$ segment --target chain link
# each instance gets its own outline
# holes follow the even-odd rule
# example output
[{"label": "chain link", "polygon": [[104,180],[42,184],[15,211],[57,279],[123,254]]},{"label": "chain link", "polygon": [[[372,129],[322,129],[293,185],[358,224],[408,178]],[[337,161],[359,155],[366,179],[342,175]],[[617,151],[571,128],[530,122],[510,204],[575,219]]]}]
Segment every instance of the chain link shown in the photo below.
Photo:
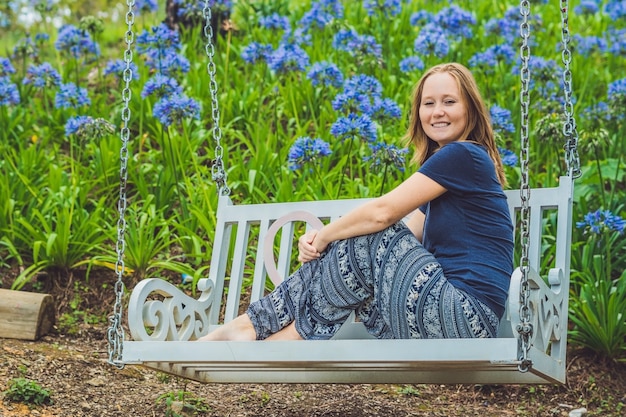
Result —
[{"label": "chain link", "polygon": [[107,333],[108,343],[109,363],[114,365],[121,369],[125,366],[122,362],[124,331],[122,324],[122,303],[124,292],[123,276],[125,269],[124,261],[126,221],[125,216],[127,205],[127,193],[128,159],[129,155],[128,146],[130,135],[129,123],[131,115],[129,104],[131,99],[130,83],[132,79],[132,72],[133,52],[131,47],[134,42],[133,26],[135,17],[133,11],[135,0],[127,0],[128,10],[126,16],[127,30],[125,34],[126,49],[124,53],[125,68],[123,72],[124,87],[122,91],[122,100],[124,104],[121,115],[122,125],[120,132],[121,145],[120,154],[120,182],[118,206],[117,238],[116,245],[117,259],[115,267],[117,278],[115,285],[115,291],[116,297],[113,314],[109,318],[110,326]]},{"label": "chain link", "polygon": [[565,97],[564,106],[564,112],[565,118],[563,126],[563,133],[566,139],[564,147],[566,155],[565,155],[568,171],[572,176],[572,178],[579,178],[582,174],[580,166],[580,160],[578,152],[578,133],[574,114],[572,98],[573,93],[572,82],[572,73],[570,68],[572,55],[569,47],[570,43],[570,36],[568,24],[569,4],[569,0],[560,0],[562,39],[563,50],[562,51],[562,59],[564,66],[563,74],[564,92]]},{"label": "chain link", "polygon": [[209,0],[205,0],[203,11],[203,15],[205,19],[204,34],[207,40],[205,51],[208,58],[207,69],[210,79],[209,87],[211,96],[212,114],[213,125],[212,132],[215,143],[215,155],[212,164],[212,180],[216,183],[218,191],[220,195],[230,195],[230,189],[227,184],[227,174],[224,167],[223,158],[223,148],[221,145],[222,132],[220,126],[220,115],[218,99],[218,87],[216,79],[216,66],[214,60],[215,50],[213,41],[214,37],[213,29],[211,24],[212,14]]},{"label": "chain link", "polygon": [[529,66],[530,60],[530,47],[529,43],[530,31],[529,17],[530,13],[530,1],[522,0],[520,4],[520,12],[522,16],[522,22],[520,26],[520,34],[522,41],[520,52],[522,64],[520,72],[521,84],[520,98],[521,104],[521,120],[520,155],[521,177],[520,194],[521,198],[520,227],[520,236],[522,253],[520,259],[520,268],[522,275],[520,293],[520,322],[517,326],[517,330],[520,336],[520,345],[521,355],[518,367],[521,372],[526,372],[532,367],[532,362],[528,356],[531,347],[532,327],[530,311],[529,258],[529,230],[530,210],[529,206],[530,192],[528,173],[529,151],[529,140],[530,70]]}]

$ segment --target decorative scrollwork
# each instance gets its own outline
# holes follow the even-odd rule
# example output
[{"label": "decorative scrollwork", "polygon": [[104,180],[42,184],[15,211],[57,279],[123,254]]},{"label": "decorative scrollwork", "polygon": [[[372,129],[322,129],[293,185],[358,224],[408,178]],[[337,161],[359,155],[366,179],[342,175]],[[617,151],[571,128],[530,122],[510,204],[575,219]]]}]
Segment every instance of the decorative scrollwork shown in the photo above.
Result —
[{"label": "decorative scrollwork", "polygon": [[[564,274],[562,270],[556,267],[549,271],[548,284],[531,268],[529,273],[530,295],[529,303],[531,312],[532,335],[531,344],[536,348],[550,355],[554,344],[566,339],[567,325],[567,296],[562,289],[566,287],[564,281]],[[508,307],[511,314],[511,323],[513,327],[518,323],[520,318],[518,314],[519,302],[516,297],[510,297]],[[521,273],[518,268],[513,274],[510,294],[516,294],[515,283],[520,277]]]},{"label": "decorative scrollwork", "polygon": [[194,340],[208,332],[209,322],[208,318],[213,302],[213,282],[208,279],[202,279],[198,281],[198,288],[202,293],[197,300],[187,295],[175,286],[165,280],[157,278],[152,278],[141,281],[134,289],[129,300],[128,317],[131,334],[134,340],[141,341],[181,341]]}]

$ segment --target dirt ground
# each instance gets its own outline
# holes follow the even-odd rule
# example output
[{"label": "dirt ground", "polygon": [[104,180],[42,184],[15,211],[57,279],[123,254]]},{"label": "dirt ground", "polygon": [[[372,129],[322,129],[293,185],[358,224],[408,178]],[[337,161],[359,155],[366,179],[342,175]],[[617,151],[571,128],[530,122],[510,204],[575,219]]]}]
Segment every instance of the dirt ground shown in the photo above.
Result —
[{"label": "dirt ground", "polygon": [[[568,382],[564,385],[366,385],[276,384],[202,384],[177,378],[140,367],[128,366],[121,370],[107,363],[106,323],[91,325],[82,320],[69,331],[60,322],[52,332],[35,342],[0,338],[0,417],[29,416],[49,417],[114,416],[238,416],[289,417],[324,416],[328,417],[405,416],[437,417],[442,416],[533,416],[626,416],[626,364],[603,361],[584,351],[570,347],[568,354]],[[23,378],[37,383],[50,392],[51,404],[29,407],[21,403],[9,401],[5,394],[14,378]],[[68,301],[72,297],[57,297],[58,317],[68,311],[88,312],[94,316],[106,317],[110,307],[113,303],[110,295],[82,292],[81,297],[84,304],[78,309]],[[106,288],[90,280],[89,288]],[[586,413],[575,413],[584,408]]]}]

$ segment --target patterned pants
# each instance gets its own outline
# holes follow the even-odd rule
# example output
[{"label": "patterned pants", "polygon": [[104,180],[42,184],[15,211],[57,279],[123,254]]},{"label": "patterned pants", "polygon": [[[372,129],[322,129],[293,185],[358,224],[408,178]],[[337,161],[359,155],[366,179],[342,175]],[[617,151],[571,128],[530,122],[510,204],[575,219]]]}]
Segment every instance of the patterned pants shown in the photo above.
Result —
[{"label": "patterned pants", "polygon": [[305,339],[330,339],[354,310],[372,336],[385,339],[432,338],[483,338],[496,336],[500,319],[485,304],[450,284],[444,276],[442,269],[432,254],[427,251],[403,223],[400,222],[378,233],[333,242],[318,260],[305,263],[271,293],[250,305],[247,312],[255,328],[259,340],[264,339],[293,322],[299,334]]}]

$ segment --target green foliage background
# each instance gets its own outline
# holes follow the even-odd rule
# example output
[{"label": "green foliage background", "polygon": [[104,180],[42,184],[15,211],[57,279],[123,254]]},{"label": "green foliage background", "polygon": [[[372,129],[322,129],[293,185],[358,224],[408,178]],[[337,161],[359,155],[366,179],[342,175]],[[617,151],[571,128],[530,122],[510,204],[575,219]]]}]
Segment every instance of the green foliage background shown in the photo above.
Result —
[{"label": "green foliage background", "polygon": [[[50,62],[64,78],[88,89],[92,105],[79,109],[59,109],[54,106],[55,90],[34,88],[21,83],[32,57],[11,58],[17,73],[10,75],[20,91],[20,105],[0,105],[0,262],[7,273],[19,269],[19,275],[0,278],[0,286],[21,289],[44,271],[51,282],[80,271],[80,279],[95,268],[115,269],[117,240],[120,142],[117,132],[121,124],[123,82],[102,73],[107,60],[124,58],[127,4],[105,1],[61,1],[54,10],[32,10],[33,26],[20,23],[12,3],[0,7],[7,22],[0,37],[0,57],[12,57],[26,34],[38,30],[51,37],[39,50],[38,62]],[[243,1],[235,2],[229,29],[217,31],[215,56],[225,165],[233,199],[238,203],[365,197],[375,196],[401,182],[415,169],[407,163],[405,171],[377,172],[361,159],[368,151],[365,144],[349,153],[347,145],[334,140],[329,130],[338,115],[330,105],[338,90],[313,86],[303,72],[275,73],[265,63],[247,64],[240,55],[251,41],[278,44],[281,34],[258,26],[259,17],[278,13],[288,17],[294,26],[312,4],[308,1]],[[178,126],[164,127],[153,115],[154,99],[141,99],[141,89],[151,75],[140,54],[135,54],[140,79],[131,81],[128,204],[125,251],[130,283],[151,275],[177,280],[182,273],[204,277],[210,261],[217,193],[210,176],[215,144],[212,137],[210,86],[201,27],[182,30],[183,52],[192,65],[181,81],[185,93],[202,104],[201,120],[185,120]],[[413,43],[420,28],[410,25],[410,14],[422,10],[434,13],[449,6],[448,2],[406,1],[398,17],[368,16],[360,2],[349,2],[343,18],[313,33],[306,50],[312,63],[332,60],[346,75],[369,74],[382,82],[384,96],[393,99],[404,110],[402,119],[377,128],[383,140],[402,148],[411,92],[420,72],[401,73],[398,62],[413,53]],[[585,115],[586,109],[607,99],[607,85],[624,77],[626,56],[602,52],[581,55],[572,55],[572,77],[580,140],[582,177],[576,181],[575,222],[582,221],[585,214],[602,208],[624,218],[625,193],[623,150],[626,127],[623,118],[607,125]],[[625,245],[623,235],[611,230],[592,235],[573,225],[572,255],[573,284],[571,298],[572,340],[618,360],[624,358],[626,332]],[[553,186],[565,172],[558,108],[547,107],[541,94],[532,90],[530,180],[533,187]],[[519,153],[520,83],[514,64],[499,63],[491,71],[474,71],[489,106],[496,105],[511,111],[516,132],[501,137],[501,146]],[[423,57],[426,67],[445,61],[468,62],[472,56],[499,41],[484,30],[485,23],[518,5],[512,1],[463,0],[452,3],[476,16],[473,38],[456,41],[445,58]],[[104,30],[93,34],[101,49],[99,58],[72,58],[53,48],[60,23],[77,24],[90,16],[100,22]],[[532,4],[532,13],[540,17],[532,29],[532,54],[560,62],[560,2]],[[333,156],[320,160],[315,169],[289,170],[287,158],[291,145],[300,136],[319,137],[331,143]],[[360,59],[332,47],[332,36],[341,28],[354,28],[359,33],[373,35],[382,47],[382,59]],[[570,31],[581,36],[603,36],[610,28],[625,29],[626,21],[613,21],[602,11],[592,15],[570,14]],[[115,133],[99,132],[89,137],[66,136],[64,125],[70,117],[80,115],[104,119],[116,126]],[[146,31],[164,19],[163,4],[157,13],[135,15],[134,32]],[[519,167],[506,167],[511,188],[519,187]]]}]

